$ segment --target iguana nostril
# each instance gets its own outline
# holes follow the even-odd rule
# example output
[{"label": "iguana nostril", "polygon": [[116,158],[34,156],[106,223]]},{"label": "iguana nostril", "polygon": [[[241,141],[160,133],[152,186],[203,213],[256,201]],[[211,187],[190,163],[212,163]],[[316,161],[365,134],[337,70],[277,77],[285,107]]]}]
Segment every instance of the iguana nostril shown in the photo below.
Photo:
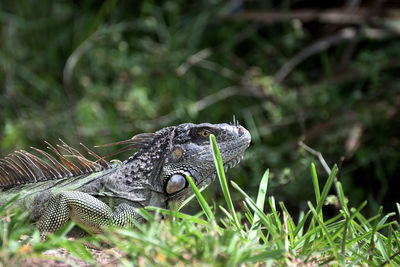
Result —
[{"label": "iguana nostril", "polygon": [[245,132],[243,128],[244,127],[239,127],[238,132],[239,136],[242,136]]}]

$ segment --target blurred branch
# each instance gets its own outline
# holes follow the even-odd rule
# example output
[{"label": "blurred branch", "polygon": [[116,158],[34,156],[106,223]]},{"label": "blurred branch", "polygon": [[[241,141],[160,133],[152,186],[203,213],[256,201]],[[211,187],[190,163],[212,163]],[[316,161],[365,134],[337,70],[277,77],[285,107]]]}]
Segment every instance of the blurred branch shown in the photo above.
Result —
[{"label": "blurred branch", "polygon": [[317,157],[320,162],[322,165],[324,169],[327,173],[329,176],[331,172],[331,170],[330,168],[324,159],[322,155],[319,151],[317,151],[306,145],[303,141],[299,141],[298,145],[300,146],[308,152]]},{"label": "blurred branch", "polygon": [[235,72],[231,70],[226,67],[220,65],[214,62],[206,60],[203,60],[198,63],[198,66],[200,66],[204,68],[218,73],[222,76],[230,79],[235,80],[239,77],[238,76]]},{"label": "blurred branch", "polygon": [[[369,20],[376,22],[387,19],[397,18],[399,17],[395,14],[400,11],[396,9],[389,9],[380,17],[376,16],[368,17],[369,12],[369,8],[359,8],[356,13],[352,10],[334,9],[328,9],[324,10],[318,9],[307,9],[284,11],[256,12],[258,11],[250,12],[243,12],[236,14],[232,14],[224,16],[226,19],[247,20],[265,23],[268,24],[287,21],[295,19],[305,22],[316,21],[323,23],[346,25],[360,25],[364,23],[367,16]],[[352,3],[350,7],[354,7]]]},{"label": "blurred branch", "polygon": [[240,93],[240,88],[236,86],[231,86],[223,89],[215,93],[209,95],[192,104],[190,108],[195,110],[197,112],[203,110],[209,106],[214,104],[220,101],[230,97],[239,93]]},{"label": "blurred branch", "polygon": [[[357,38],[350,42],[350,43],[343,53],[343,55],[341,58],[340,62],[341,66],[345,66],[349,64],[348,63],[354,52],[359,42],[359,38]],[[360,9],[361,0],[348,0],[344,6],[344,10],[348,12],[356,12]],[[362,26],[368,21],[364,19],[364,22],[358,26],[357,31],[360,31],[363,26]]]},{"label": "blurred branch", "polygon": [[[352,82],[355,80],[369,76],[368,75],[368,73],[355,69],[351,69],[347,68],[339,72],[335,72],[335,73],[332,78],[323,78],[320,80],[315,82],[314,84],[310,85],[310,87],[318,87],[322,85],[320,84],[335,84],[337,85],[345,83]],[[398,68],[400,67],[400,57],[395,57],[390,60],[384,65],[382,66],[381,71],[386,71],[391,69]]]},{"label": "blurred branch", "polygon": [[[398,21],[400,10],[392,8],[381,9],[386,0],[377,0],[372,2],[369,7],[363,8],[359,8],[360,0],[348,0],[343,9],[302,9],[285,11],[255,12],[244,12],[233,14],[225,15],[224,18],[239,20],[249,20],[268,24],[293,20],[299,20],[303,22],[317,21],[323,23],[327,23],[345,25],[353,25],[353,27],[347,27],[340,30],[339,32],[319,40],[300,51],[281,67],[274,75],[274,80],[277,84],[283,82],[290,73],[303,61],[312,56],[333,46],[346,42],[351,42],[342,59],[342,63],[346,63],[351,56],[358,43],[357,40],[364,36],[375,39],[396,35],[400,35],[400,30],[396,23],[390,23],[391,20]],[[375,25],[375,27],[371,27],[367,25]]]},{"label": "blurred branch", "polygon": [[104,27],[100,28],[92,34],[79,45],[71,54],[68,58],[64,66],[63,73],[63,83],[66,88],[69,88],[71,84],[73,71],[76,65],[85,52],[86,52],[92,47],[95,42],[103,38],[107,35],[117,32],[121,32],[129,30],[133,30],[137,28],[137,24],[134,22],[121,22]]},{"label": "blurred branch", "polygon": [[191,55],[187,60],[176,69],[176,73],[178,77],[180,77],[184,76],[189,69],[193,66],[197,65],[204,68],[218,73],[222,75],[221,76],[234,80],[236,79],[238,75],[234,72],[233,71],[214,62],[205,59],[211,55],[212,55],[212,53],[211,49],[207,48],[202,50],[201,50],[195,54]]},{"label": "blurred branch", "polygon": [[89,28],[87,36],[88,36],[71,54],[67,60],[63,72],[63,83],[66,88],[69,88],[71,85],[71,80],[73,71],[76,65],[84,53],[89,50],[92,46],[94,41],[99,40],[99,29],[98,29],[101,24],[114,8],[118,1],[116,0],[107,0],[109,1],[104,1],[96,15],[95,19],[94,19]]},{"label": "blurred branch", "polygon": [[[364,16],[364,22],[357,26],[357,33],[361,33],[362,29],[366,28],[371,18],[372,18],[379,14],[383,5],[385,1],[386,0],[374,0],[376,1],[372,3],[367,10],[366,14]],[[352,56],[355,52],[358,45],[360,41],[360,38],[355,38],[354,40],[350,42],[349,46],[345,50],[341,59],[341,65],[344,66],[348,64]],[[345,6],[345,10],[348,11],[358,12],[360,3],[360,0],[349,0]]]},{"label": "blurred branch", "polygon": [[358,148],[360,146],[363,129],[363,125],[359,122],[355,122],[353,126],[352,126],[349,134],[345,143],[346,155],[346,157],[351,157]]},{"label": "blurred branch", "polygon": [[305,60],[313,55],[325,50],[334,45],[336,45],[347,41],[352,40],[357,37],[356,30],[352,28],[345,28],[338,33],[324,38],[316,42],[305,48],[298,53],[286,63],[275,73],[274,78],[275,83],[281,83],[295,67]]},{"label": "blurred branch", "polygon": [[353,11],[359,7],[361,3],[361,0],[348,0],[345,5],[345,10],[348,11]]},{"label": "blurred branch", "polygon": [[[185,62],[180,65],[176,70],[177,77],[183,77],[189,69],[194,66],[198,65],[204,68],[217,72],[223,76],[232,79],[236,79],[238,75],[233,71],[229,69],[214,62],[205,59],[214,54],[224,53],[225,43],[221,43],[214,47],[210,48],[205,48],[194,54],[188,57]],[[250,37],[257,30],[257,26],[250,26],[235,34],[231,39],[232,44],[237,44]],[[241,66],[245,69],[248,66]]]},{"label": "blurred branch", "polygon": [[[321,152],[320,154],[320,152],[313,149],[301,141],[299,141],[298,144],[300,146],[308,152],[317,157],[324,169],[328,174],[329,175],[331,174],[331,170],[330,168],[324,159]],[[334,183],[337,196],[340,199],[338,184],[337,185],[338,181],[337,177],[334,178]]]},{"label": "blurred branch", "polygon": [[322,51],[324,51],[331,47],[342,43],[356,40],[356,39],[364,36],[369,38],[376,39],[387,38],[385,37],[400,35],[400,31],[390,31],[378,29],[368,28],[359,31],[353,28],[344,28],[338,33],[324,38],[308,46],[302,50],[294,56],[288,61],[274,74],[274,80],[277,84],[283,82],[286,78],[297,66],[308,58]]},{"label": "blurred branch", "polygon": [[63,74],[63,83],[66,88],[68,88],[71,86],[72,78],[73,71],[76,65],[84,53],[88,51],[93,45],[93,40],[95,40],[97,35],[96,32],[88,38],[77,47],[71,54],[68,58],[64,67]]},{"label": "blurred branch", "polygon": [[[197,113],[216,103],[226,99],[233,96],[238,95],[254,97],[267,99],[270,101],[274,101],[273,97],[269,97],[260,91],[259,88],[244,86],[231,86],[224,88],[215,93],[208,95],[197,101],[191,104],[187,109],[193,112]],[[178,118],[176,112],[172,110],[172,112],[153,120],[147,122],[153,125],[160,126],[168,125],[169,124]]]},{"label": "blurred branch", "polygon": [[207,48],[205,48],[196,53],[192,55],[182,64],[176,69],[176,74],[180,77],[182,76],[194,65],[208,57],[212,54],[211,50]]}]

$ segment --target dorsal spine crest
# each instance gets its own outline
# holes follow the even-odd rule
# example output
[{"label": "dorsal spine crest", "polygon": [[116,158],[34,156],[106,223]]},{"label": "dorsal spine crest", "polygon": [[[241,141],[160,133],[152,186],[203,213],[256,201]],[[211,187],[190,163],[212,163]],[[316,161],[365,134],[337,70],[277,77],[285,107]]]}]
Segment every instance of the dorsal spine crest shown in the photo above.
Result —
[{"label": "dorsal spine crest", "polygon": [[22,184],[39,182],[67,177],[73,177],[85,174],[88,174],[112,168],[114,165],[107,161],[85,146],[81,144],[89,154],[95,158],[95,162],[85,157],[77,150],[68,145],[60,139],[61,145],[54,146],[47,142],[47,148],[55,154],[59,160],[55,158],[47,152],[36,148],[31,148],[41,155],[44,159],[39,158],[39,157],[24,150],[15,151],[3,159],[0,159],[0,187],[5,187]]}]

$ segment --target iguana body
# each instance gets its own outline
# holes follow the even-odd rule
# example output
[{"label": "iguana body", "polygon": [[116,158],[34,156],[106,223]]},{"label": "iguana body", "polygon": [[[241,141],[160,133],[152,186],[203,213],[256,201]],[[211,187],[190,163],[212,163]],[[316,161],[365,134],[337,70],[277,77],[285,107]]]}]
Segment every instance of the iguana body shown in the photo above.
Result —
[{"label": "iguana body", "polygon": [[18,151],[0,161],[0,206],[19,193],[17,204],[24,209],[29,210],[33,221],[38,221],[41,234],[54,232],[71,219],[88,229],[95,232],[100,231],[102,226],[113,224],[122,226],[131,224],[140,218],[135,210],[148,205],[166,208],[169,202],[181,202],[191,191],[185,178],[188,173],[199,187],[207,185],[215,178],[215,169],[209,142],[209,134],[215,134],[225,168],[232,167],[238,163],[251,140],[250,133],[240,125],[216,124],[192,124],[188,123],[163,129],[151,134],[141,134],[119,144],[129,144],[124,150],[135,148],[140,150],[120,164],[113,165],[98,156],[91,151],[88,152],[97,158],[96,162],[87,160],[78,152],[64,143],[58,150],[64,150],[70,157],[64,156],[51,146],[51,150],[59,157],[61,164],[45,152],[35,149],[46,159],[45,161],[25,151]]}]

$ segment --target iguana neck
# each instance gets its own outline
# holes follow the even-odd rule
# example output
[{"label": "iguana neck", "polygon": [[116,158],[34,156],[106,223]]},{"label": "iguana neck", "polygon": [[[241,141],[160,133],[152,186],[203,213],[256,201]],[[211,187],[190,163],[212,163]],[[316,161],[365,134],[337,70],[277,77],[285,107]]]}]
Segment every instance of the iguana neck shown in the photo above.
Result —
[{"label": "iguana neck", "polygon": [[[105,181],[105,190],[114,193],[115,197],[120,197],[132,202],[138,202],[143,206],[151,204],[159,204],[153,202],[165,202],[165,195],[163,189],[163,182],[159,179],[162,170],[165,154],[169,148],[169,141],[173,127],[168,127],[157,133],[157,136],[149,146],[140,150],[121,164],[116,171],[110,174]],[[135,196],[135,198],[131,200],[130,196]]]}]

